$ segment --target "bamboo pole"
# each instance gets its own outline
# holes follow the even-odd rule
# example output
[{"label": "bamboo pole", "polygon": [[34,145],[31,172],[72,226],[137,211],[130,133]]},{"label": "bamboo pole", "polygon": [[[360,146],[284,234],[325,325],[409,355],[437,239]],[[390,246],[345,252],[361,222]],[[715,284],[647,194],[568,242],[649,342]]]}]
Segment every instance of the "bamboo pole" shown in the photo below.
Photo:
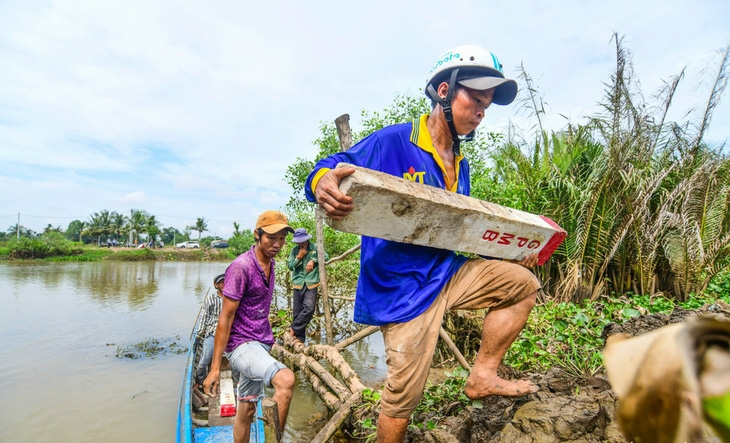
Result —
[{"label": "bamboo pole", "polygon": [[[310,357],[301,353],[293,353],[288,351],[280,345],[274,345],[271,352],[278,360],[283,361],[290,366],[294,366],[299,368],[301,374],[305,375],[312,384],[312,387],[328,409],[333,410],[338,409],[349,394],[347,388],[330,374],[324,376],[322,371],[328,372],[322,368],[322,370],[312,369],[317,366],[310,364],[316,361]],[[328,379],[325,381],[323,377]]]},{"label": "bamboo pole", "polygon": [[359,391],[365,388],[358,375],[351,367],[336,348],[324,345],[314,345],[307,349],[307,354],[318,360],[325,359],[339,374],[342,380],[346,385],[350,392],[354,392]]},{"label": "bamboo pole", "polygon": [[342,260],[351,254],[355,252],[361,248],[361,244],[358,244],[337,257],[332,258],[324,263],[327,265]]},{"label": "bamboo pole", "polygon": [[308,355],[304,362],[310,370],[322,380],[329,389],[333,391],[340,400],[346,400],[350,393],[350,391],[331,374],[324,367]]},{"label": "bamboo pole", "polygon": [[355,299],[354,297],[350,297],[334,296],[330,295],[329,298],[331,299],[349,301],[355,301]]},{"label": "bamboo pole", "polygon": [[340,427],[350,416],[354,405],[361,400],[362,395],[361,390],[352,394],[342,405],[329,421],[311,441],[311,443],[324,443],[330,440],[330,439]]},{"label": "bamboo pole", "polygon": [[378,331],[380,327],[374,326],[369,326],[360,331],[349,338],[340,342],[334,346],[337,350],[341,350],[353,343],[362,339]]},{"label": "bamboo pole", "polygon": [[470,366],[455,344],[444,329],[441,326],[439,333],[440,336],[454,355],[462,367],[467,370],[470,370]]},{"label": "bamboo pole", "polygon": [[[327,276],[324,260],[318,260],[318,267],[320,278],[320,289],[322,296],[323,309],[325,318],[326,340],[327,344],[332,345],[333,343],[333,332],[331,318],[331,313],[329,304],[329,300]],[[317,247],[317,256],[323,258],[325,257],[324,246],[324,215],[322,210],[318,207],[315,209],[316,219],[316,231],[317,239],[316,243]]]},{"label": "bamboo pole", "polygon": [[[285,340],[285,344],[291,347],[291,352],[281,345],[275,344],[272,350],[272,354],[277,354],[293,362],[300,367],[307,367],[325,383],[337,396],[343,400],[353,391],[353,381],[356,389],[364,388],[356,372],[351,368],[347,362],[334,347],[326,345],[319,345],[305,346],[300,342],[296,341],[294,342]],[[326,369],[318,362],[324,358],[332,367],[335,371],[339,373],[348,386],[346,387]]]}]

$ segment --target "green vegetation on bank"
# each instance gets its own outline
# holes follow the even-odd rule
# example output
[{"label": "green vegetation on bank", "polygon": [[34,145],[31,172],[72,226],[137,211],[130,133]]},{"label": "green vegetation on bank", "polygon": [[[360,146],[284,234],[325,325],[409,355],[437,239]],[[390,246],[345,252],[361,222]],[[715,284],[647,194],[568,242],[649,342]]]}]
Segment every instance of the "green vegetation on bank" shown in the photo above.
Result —
[{"label": "green vegetation on bank", "polygon": [[[723,293],[704,293],[697,296],[693,295],[684,302],[678,302],[661,296],[653,297],[629,294],[616,298],[604,298],[597,301],[586,301],[579,303],[549,302],[536,307],[531,315],[525,328],[507,353],[504,362],[521,371],[537,372],[543,373],[552,366],[559,366],[568,373],[577,377],[594,375],[602,370],[603,366],[602,352],[606,342],[601,334],[605,326],[612,322],[619,324],[642,315],[663,313],[668,315],[677,307],[688,309],[696,309],[706,304],[715,303],[719,300],[730,304],[730,290]],[[730,283],[730,274],[724,274],[718,278],[726,284]]]},{"label": "green vegetation on bank", "polygon": [[24,237],[7,241],[4,246],[0,246],[0,260],[34,260],[75,262],[109,260],[126,261],[230,261],[238,255],[234,248],[225,249],[206,248],[190,250],[186,249],[176,249],[171,247],[151,249],[147,248],[110,248],[91,245],[84,245],[66,240],[60,233],[47,233],[39,236],[30,238]]}]

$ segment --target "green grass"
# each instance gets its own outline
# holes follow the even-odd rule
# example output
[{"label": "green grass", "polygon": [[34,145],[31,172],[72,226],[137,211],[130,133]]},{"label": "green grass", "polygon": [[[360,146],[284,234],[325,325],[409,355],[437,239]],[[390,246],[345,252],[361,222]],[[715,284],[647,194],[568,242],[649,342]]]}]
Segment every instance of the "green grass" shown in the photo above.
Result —
[{"label": "green grass", "polygon": [[559,366],[574,377],[591,376],[603,370],[603,361],[602,352],[606,341],[600,337],[604,327],[611,322],[621,323],[644,314],[671,313],[676,306],[688,309],[695,309],[719,299],[730,303],[730,291],[723,294],[711,293],[699,296],[693,296],[682,304],[663,297],[635,296],[628,295],[620,298],[607,298],[597,302],[588,302],[580,304],[566,303],[549,303],[535,308],[521,334],[506,354],[504,362],[521,371],[544,372],[552,366]]},{"label": "green grass", "polygon": [[121,261],[153,261],[157,260],[157,256],[152,250],[144,248],[145,249],[129,249],[121,250],[115,253],[113,253],[104,258],[108,260]]}]

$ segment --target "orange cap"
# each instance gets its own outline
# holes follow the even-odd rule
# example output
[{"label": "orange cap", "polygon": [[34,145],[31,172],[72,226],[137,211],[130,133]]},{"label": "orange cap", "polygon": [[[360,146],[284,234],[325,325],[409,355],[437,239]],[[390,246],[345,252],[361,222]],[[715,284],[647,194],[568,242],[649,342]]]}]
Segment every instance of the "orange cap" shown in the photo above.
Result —
[{"label": "orange cap", "polygon": [[295,230],[290,226],[289,226],[287,217],[281,212],[273,210],[266,210],[257,219],[255,230],[261,229],[268,234],[274,234],[284,229],[291,233]]}]

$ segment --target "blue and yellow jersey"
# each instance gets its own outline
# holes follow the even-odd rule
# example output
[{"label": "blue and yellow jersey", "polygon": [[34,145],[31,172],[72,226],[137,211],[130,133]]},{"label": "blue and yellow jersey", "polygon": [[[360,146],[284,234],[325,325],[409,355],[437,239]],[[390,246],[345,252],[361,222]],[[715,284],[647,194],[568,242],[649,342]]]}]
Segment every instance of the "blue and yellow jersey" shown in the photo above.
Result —
[{"label": "blue and yellow jersey", "polygon": [[[427,309],[450,278],[467,259],[450,251],[362,236],[361,267],[357,289],[354,316],[356,322],[372,325],[382,325],[395,322],[404,322],[415,318]],[[457,156],[455,160],[456,183],[447,183],[445,169],[434,147],[426,125],[428,115],[424,115],[416,122],[389,126],[372,134],[355,145],[348,151],[335,154],[319,161],[308,177],[305,186],[306,197],[310,201],[315,202],[313,190],[322,176],[340,162],[344,162],[379,171],[420,183],[468,195],[470,191],[468,163],[463,156]]]}]

